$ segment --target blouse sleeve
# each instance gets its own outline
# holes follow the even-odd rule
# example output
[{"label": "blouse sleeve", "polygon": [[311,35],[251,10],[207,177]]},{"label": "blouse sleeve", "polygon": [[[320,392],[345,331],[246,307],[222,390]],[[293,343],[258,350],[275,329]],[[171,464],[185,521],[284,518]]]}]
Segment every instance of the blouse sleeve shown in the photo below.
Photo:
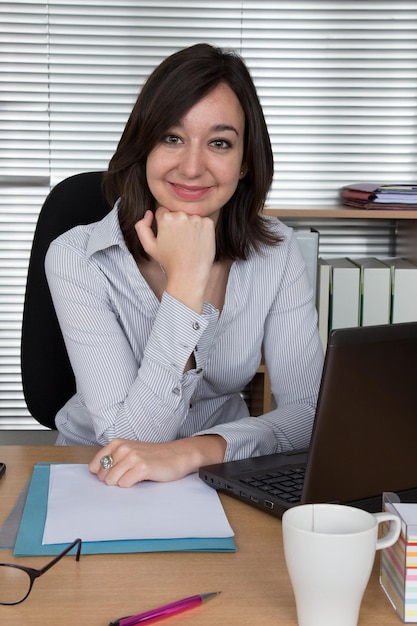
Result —
[{"label": "blouse sleeve", "polygon": [[[87,427],[82,422],[89,418],[97,442],[105,444],[116,437],[156,442],[174,440],[186,415],[190,398],[202,375],[203,362],[198,368],[184,372],[186,362],[203,335],[209,336],[215,326],[218,314],[214,307],[207,306],[200,316],[165,293],[155,319],[150,328],[140,365],[131,348],[109,297],[105,279],[97,267],[88,261],[82,252],[73,247],[54,242],[47,253],[45,267],[52,297],[76,381],[77,393],[81,395],[87,409],[79,416],[80,424],[72,424],[75,431],[82,432]],[[131,311],[132,315],[143,316],[143,312]],[[137,323],[142,324],[142,317]]]}]

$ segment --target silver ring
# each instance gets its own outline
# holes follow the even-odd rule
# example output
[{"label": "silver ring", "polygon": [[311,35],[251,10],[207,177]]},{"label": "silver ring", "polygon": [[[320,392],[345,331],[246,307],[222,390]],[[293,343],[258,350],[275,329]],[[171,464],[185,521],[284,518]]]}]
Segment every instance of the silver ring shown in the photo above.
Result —
[{"label": "silver ring", "polygon": [[107,470],[113,467],[113,459],[111,455],[105,455],[100,459],[100,463],[101,467],[105,470]]}]

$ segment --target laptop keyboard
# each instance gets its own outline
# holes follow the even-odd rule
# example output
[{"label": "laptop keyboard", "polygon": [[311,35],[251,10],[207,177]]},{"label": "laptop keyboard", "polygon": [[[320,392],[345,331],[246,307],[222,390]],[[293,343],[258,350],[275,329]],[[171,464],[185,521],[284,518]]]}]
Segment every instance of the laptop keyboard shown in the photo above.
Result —
[{"label": "laptop keyboard", "polygon": [[262,473],[239,479],[246,485],[258,489],[271,496],[277,497],[290,504],[300,502],[305,473],[305,466],[282,467],[279,471]]}]

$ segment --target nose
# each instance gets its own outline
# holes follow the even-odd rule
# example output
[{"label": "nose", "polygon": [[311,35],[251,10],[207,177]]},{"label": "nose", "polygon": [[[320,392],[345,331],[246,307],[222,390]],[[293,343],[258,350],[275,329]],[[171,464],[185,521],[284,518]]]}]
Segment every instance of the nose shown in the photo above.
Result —
[{"label": "nose", "polygon": [[204,155],[201,147],[188,145],[182,152],[179,168],[182,174],[189,179],[193,179],[201,176],[205,169],[205,164]]}]

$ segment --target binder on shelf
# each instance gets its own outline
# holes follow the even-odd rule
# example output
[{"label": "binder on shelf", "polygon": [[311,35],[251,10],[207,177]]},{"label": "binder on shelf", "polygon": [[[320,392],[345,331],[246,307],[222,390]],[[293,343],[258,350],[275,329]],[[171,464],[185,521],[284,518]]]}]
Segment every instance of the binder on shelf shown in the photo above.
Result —
[{"label": "binder on shelf", "polygon": [[314,294],[314,298],[316,298],[317,286],[317,266],[318,260],[319,238],[319,234],[317,230],[311,228],[309,229],[295,229],[294,232],[305,260],[308,273]]},{"label": "binder on shelf", "polygon": [[391,323],[412,322],[417,320],[417,265],[406,259],[398,257],[380,258],[391,270]]},{"label": "binder on shelf", "polygon": [[360,272],[359,267],[347,258],[324,259],[330,267],[330,283],[329,328],[330,330],[338,328],[355,327],[359,326],[359,318]]},{"label": "binder on shelf", "polygon": [[318,316],[318,329],[324,352],[326,351],[328,339],[329,327],[329,315],[330,293],[330,266],[326,261],[321,258],[318,259],[317,276],[317,284],[316,305]]},{"label": "binder on shelf", "polygon": [[391,307],[391,275],[390,268],[384,263],[378,259],[373,257],[365,257],[351,260],[360,268],[360,326],[366,326],[386,324],[390,323]]}]

